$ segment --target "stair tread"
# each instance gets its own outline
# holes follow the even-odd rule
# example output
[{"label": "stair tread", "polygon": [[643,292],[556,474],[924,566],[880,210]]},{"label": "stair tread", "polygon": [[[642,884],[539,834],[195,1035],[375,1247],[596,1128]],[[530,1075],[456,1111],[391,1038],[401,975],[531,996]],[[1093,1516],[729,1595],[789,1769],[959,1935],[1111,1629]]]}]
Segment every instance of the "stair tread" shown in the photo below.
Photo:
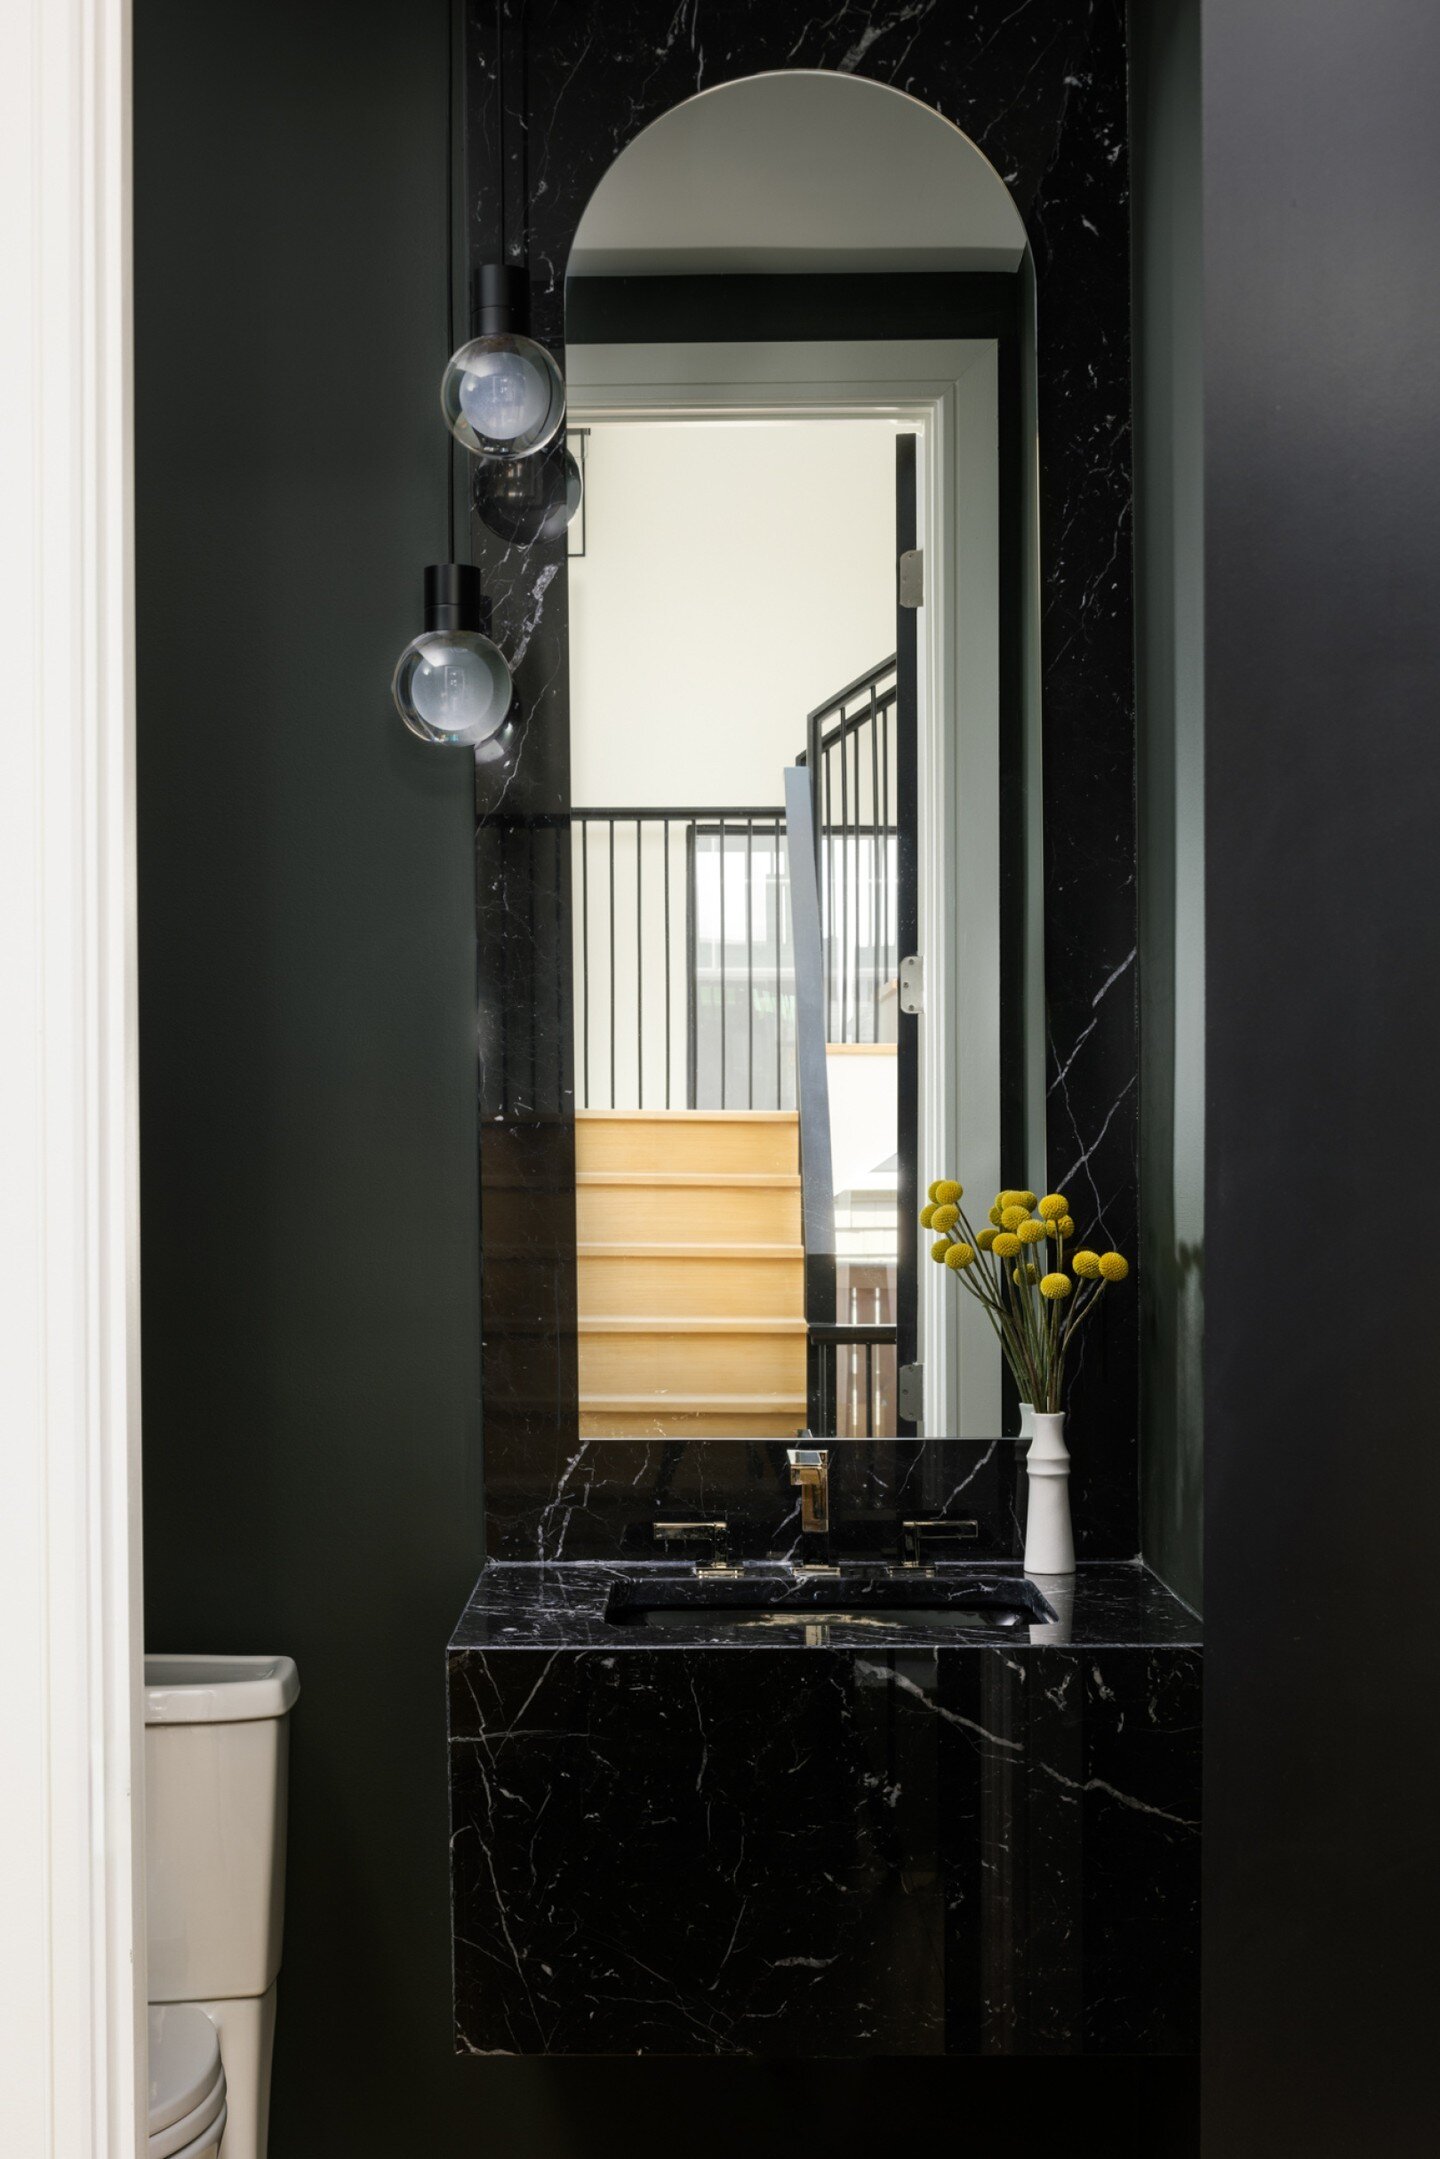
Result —
[{"label": "stair tread", "polygon": [[582,1311],[577,1319],[581,1331],[612,1334],[635,1333],[678,1335],[692,1334],[709,1335],[742,1334],[792,1335],[804,1336],[808,1331],[804,1318],[778,1318],[771,1316],[654,1315],[650,1316],[614,1315],[587,1315]]},{"label": "stair tread", "polygon": [[754,1259],[784,1261],[804,1260],[804,1244],[786,1243],[725,1244],[717,1246],[698,1247],[691,1243],[590,1241],[577,1244],[577,1253],[580,1258],[633,1258],[675,1260]]},{"label": "stair tread", "polygon": [[804,1411],[806,1404],[804,1391],[783,1391],[748,1394],[706,1394],[661,1391],[648,1393],[587,1394],[580,1404],[581,1411],[607,1412],[639,1410],[651,1407],[663,1407],[671,1411],[686,1410],[699,1414],[721,1411],[752,1412],[789,1406]]},{"label": "stair tread", "polygon": [[798,1174],[781,1172],[685,1171],[647,1171],[617,1169],[613,1170],[581,1170],[576,1173],[576,1184],[610,1187],[632,1186],[651,1187],[766,1189],[799,1189],[802,1180]]},{"label": "stair tread", "polygon": [[705,1122],[751,1124],[794,1124],[798,1122],[798,1113],[794,1111],[673,1110],[627,1110],[594,1109],[576,1111],[576,1122]]}]

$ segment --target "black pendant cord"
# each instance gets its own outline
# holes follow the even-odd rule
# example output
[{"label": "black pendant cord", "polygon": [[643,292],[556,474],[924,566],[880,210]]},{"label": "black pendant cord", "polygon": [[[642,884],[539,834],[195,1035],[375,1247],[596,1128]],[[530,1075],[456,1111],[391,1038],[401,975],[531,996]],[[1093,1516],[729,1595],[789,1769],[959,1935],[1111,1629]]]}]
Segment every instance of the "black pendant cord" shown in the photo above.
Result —
[{"label": "black pendant cord", "polygon": [[496,0],[496,74],[498,166],[499,178],[499,258],[502,263],[508,260],[508,132],[505,87],[505,56],[506,36],[504,0]]},{"label": "black pendant cord", "polygon": [[[455,204],[456,186],[455,163],[455,59],[458,0],[449,0],[446,10],[447,48],[446,81],[447,110],[446,125],[446,226],[447,244],[446,311],[447,361],[456,349],[455,322]],[[456,560],[456,502],[455,469],[456,443],[447,428],[447,493],[446,560]]]}]

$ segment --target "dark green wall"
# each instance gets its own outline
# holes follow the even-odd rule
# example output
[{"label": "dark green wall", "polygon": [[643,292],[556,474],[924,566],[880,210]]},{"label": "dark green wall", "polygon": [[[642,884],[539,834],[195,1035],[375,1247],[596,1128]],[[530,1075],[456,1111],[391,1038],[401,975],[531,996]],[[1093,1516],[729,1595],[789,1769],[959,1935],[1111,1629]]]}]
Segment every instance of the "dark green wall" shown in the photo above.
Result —
[{"label": "dark green wall", "polygon": [[138,0],[136,28],[137,483],[146,1571],[150,1646],[293,1652],[304,1688],[294,1723],[288,1930],[276,2062],[274,2159],[414,2151],[416,2112],[431,2136],[474,2116],[462,2069],[450,2056],[443,1648],[481,1552],[470,765],[407,737],[388,698],[394,657],[419,626],[420,569],[444,547],[445,460],[436,386],[445,355],[445,0],[248,0],[233,9]]},{"label": "dark green wall", "polygon": [[1198,1609],[1202,1593],[1205,924],[1204,885],[1203,431],[1201,317],[1201,156],[1199,0],[1146,0],[1130,9],[1132,179],[1134,190],[1137,670],[1141,905],[1141,1496],[1143,1553],[1165,1580]]},{"label": "dark green wall", "polygon": [[[1435,883],[1440,811],[1440,403],[1434,386],[1440,338],[1440,11],[1431,0],[1204,0],[1208,1237],[1219,1260],[1207,1284],[1204,2025],[1207,2159],[1430,2159],[1435,2150],[1436,1793],[1440,1785],[1440,1632],[1432,1623],[1440,1470],[1432,1349],[1440,1306],[1440,1247],[1404,1233],[1429,1196],[1440,1050],[1440,912]],[[1394,1254],[1371,1223],[1401,1230]]]}]

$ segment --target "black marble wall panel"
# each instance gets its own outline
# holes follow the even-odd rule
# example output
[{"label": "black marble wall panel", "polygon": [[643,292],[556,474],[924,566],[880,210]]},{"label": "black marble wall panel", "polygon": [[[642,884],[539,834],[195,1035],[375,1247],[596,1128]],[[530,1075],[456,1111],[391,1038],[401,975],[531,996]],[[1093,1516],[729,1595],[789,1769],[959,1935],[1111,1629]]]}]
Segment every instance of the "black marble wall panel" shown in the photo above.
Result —
[{"label": "black marble wall panel", "polygon": [[[562,352],[564,271],[580,212],[610,163],[648,122],[702,88],[772,68],[824,68],[886,81],[940,110],[982,147],[1010,187],[1030,233],[1038,284],[1037,394],[1040,443],[1046,930],[1050,1066],[1048,1183],[1068,1192],[1085,1233],[1134,1254],[1137,1216],[1136,899],[1130,547],[1129,236],[1123,0],[932,0],[815,10],[803,0],[613,0],[472,0],[466,19],[465,239],[471,259],[529,259],[535,333]],[[495,603],[496,632],[515,665],[523,709],[501,760],[478,769],[481,1038],[492,1045],[510,1021],[527,1035],[523,1064],[557,1091],[544,1113],[529,1095],[482,1085],[482,1184],[486,1195],[512,1184],[517,1145],[542,1156],[530,1253],[499,1276],[484,1230],[485,1431],[493,1549],[517,1551],[569,1474],[575,1443],[573,1289],[568,1285],[569,1019],[563,940],[540,952],[517,987],[514,957],[535,912],[512,879],[491,869],[489,827],[503,821],[521,833],[565,806],[568,762],[564,543],[507,550],[475,524],[472,537]],[[1137,1548],[1137,1333],[1133,1300],[1118,1299],[1086,1340],[1071,1394],[1077,1546],[1084,1556],[1129,1555]],[[552,1356],[528,1359],[525,1401],[506,1394],[513,1343],[552,1328]],[[564,906],[563,866],[539,906]]]},{"label": "black marble wall panel", "polygon": [[[784,1441],[635,1439],[577,1442],[553,1490],[537,1495],[532,1479],[492,1476],[489,1492],[492,1525],[503,1548],[549,1561],[657,1557],[651,1525],[658,1519],[726,1519],[734,1556],[800,1558],[799,1493],[791,1483]],[[963,1549],[975,1558],[1018,1557],[1022,1542],[1015,1444],[1007,1440],[983,1442],[878,1439],[834,1442],[830,1450],[831,1538],[836,1555],[899,1559],[899,1525],[909,1518],[975,1525]]]},{"label": "black marble wall panel", "polygon": [[898,1646],[452,1648],[451,1753],[457,2045],[463,2052],[961,2056],[1187,2053],[1196,2043],[1199,1863],[1199,1650],[1189,1643],[956,1645]]}]

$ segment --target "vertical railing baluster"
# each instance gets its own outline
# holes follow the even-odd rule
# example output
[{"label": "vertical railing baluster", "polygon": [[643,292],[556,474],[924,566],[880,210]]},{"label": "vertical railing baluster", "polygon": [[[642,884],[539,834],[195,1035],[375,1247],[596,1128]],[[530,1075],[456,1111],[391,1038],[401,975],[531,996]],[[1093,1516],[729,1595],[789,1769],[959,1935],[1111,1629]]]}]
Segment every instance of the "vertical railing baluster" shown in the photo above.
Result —
[{"label": "vertical railing baluster", "polygon": [[833,829],[833,785],[830,747],[823,750],[825,808],[822,823],[822,832],[825,854],[826,916],[822,946],[825,974],[826,1041],[833,1039],[834,972],[834,947],[835,859]]},{"label": "vertical railing baluster", "polygon": [[839,756],[841,809],[840,820],[840,917],[838,937],[839,951],[839,1033],[836,1039],[842,1043],[847,1040],[848,967],[850,940],[848,899],[849,877],[849,830],[850,824],[847,743],[842,706],[837,747]]},{"label": "vertical railing baluster", "polygon": [[723,1112],[726,1106],[726,1018],[727,990],[725,892],[725,822],[723,816],[718,819],[719,907],[720,1077],[720,1107]]},{"label": "vertical railing baluster", "polygon": [[637,1107],[643,1110],[644,1094],[643,975],[643,821],[637,816],[635,823],[636,851],[636,930],[637,964],[636,990],[637,998]]},{"label": "vertical railing baluster", "polygon": [[879,1041],[879,923],[880,901],[879,866],[878,712],[875,688],[872,683],[870,695],[869,729],[871,762],[871,891],[870,930],[872,953],[872,1041]]},{"label": "vertical railing baluster", "polygon": [[609,848],[608,852],[609,896],[609,1051],[610,1073],[610,1109],[616,1109],[616,965],[615,876],[615,824],[613,817],[608,823]]},{"label": "vertical railing baluster", "polygon": [[754,980],[753,897],[753,820],[746,818],[746,944],[747,980],[747,1109],[754,1111]]},{"label": "vertical railing baluster", "polygon": [[883,973],[887,984],[898,974],[898,967],[892,969],[890,936],[891,914],[891,867],[889,789],[889,704],[882,708],[882,738],[881,761],[882,793],[882,824],[885,852],[882,888],[882,914]]},{"label": "vertical railing baluster", "polygon": [[853,954],[854,1042],[860,1041],[860,981],[861,885],[860,836],[862,823],[861,802],[860,726],[858,722],[852,731],[854,770],[853,774],[854,796],[854,842],[855,925]]},{"label": "vertical railing baluster", "polygon": [[663,845],[664,922],[665,1044],[665,1105],[668,1112],[671,1107],[672,1072],[671,1027],[672,995],[670,917],[671,898],[670,887],[670,819],[667,814],[662,821]]},{"label": "vertical railing baluster", "polygon": [[780,831],[778,824],[772,830],[772,864],[769,886],[770,912],[773,916],[774,940],[774,1013],[776,1064],[776,1090],[775,1107],[778,1112],[784,1108],[782,1050],[783,1018],[781,969],[782,929],[782,889],[779,866]]},{"label": "vertical railing baluster", "polygon": [[698,1059],[698,890],[699,864],[697,824],[693,817],[686,822],[686,850],[685,921],[686,953],[687,1107],[692,1110],[699,1108]]},{"label": "vertical railing baluster", "polygon": [[589,821],[582,818],[578,827],[581,847],[582,933],[583,1087],[583,1108],[590,1108],[590,965],[588,887],[588,847]]}]

